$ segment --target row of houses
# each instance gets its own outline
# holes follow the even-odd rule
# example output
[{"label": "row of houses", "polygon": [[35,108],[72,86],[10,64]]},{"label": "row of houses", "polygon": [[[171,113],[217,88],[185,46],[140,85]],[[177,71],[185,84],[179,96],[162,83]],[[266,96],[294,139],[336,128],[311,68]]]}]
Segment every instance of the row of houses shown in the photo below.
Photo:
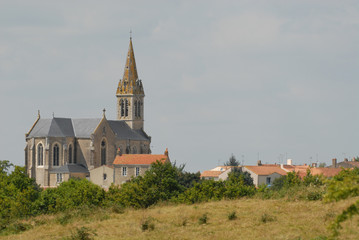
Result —
[{"label": "row of houses", "polygon": [[318,167],[315,163],[310,166],[306,164],[300,165],[293,165],[291,159],[287,159],[287,164],[262,164],[260,160],[258,161],[256,166],[219,166],[201,173],[201,179],[225,180],[228,178],[228,174],[235,168],[240,168],[244,172],[248,172],[252,178],[255,186],[258,186],[264,184],[268,185],[272,184],[274,180],[280,177],[288,174],[288,172],[295,172],[302,178],[306,175],[308,170],[310,171],[312,175],[322,175],[326,177],[332,177],[336,175],[344,168],[352,168],[359,167],[359,163],[353,159],[350,162],[347,158],[342,162],[337,163],[337,159],[332,159],[332,165],[325,167]]}]

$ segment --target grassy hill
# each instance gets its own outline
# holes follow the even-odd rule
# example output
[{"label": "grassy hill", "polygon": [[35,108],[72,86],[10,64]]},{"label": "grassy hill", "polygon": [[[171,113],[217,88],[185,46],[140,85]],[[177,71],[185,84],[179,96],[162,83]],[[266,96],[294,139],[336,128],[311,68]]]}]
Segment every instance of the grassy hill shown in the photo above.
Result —
[{"label": "grassy hill", "polygon": [[[320,201],[298,201],[252,199],[228,200],[190,205],[158,205],[144,210],[120,209],[85,209],[53,215],[42,215],[19,223],[12,228],[30,228],[23,232],[0,237],[0,239],[70,239],[70,237],[78,238],[78,229],[86,227],[82,233],[95,232],[95,239],[203,239],[325,239],[330,233],[327,229],[328,224],[334,219],[335,215],[339,213],[355,199],[333,203],[325,204]],[[338,239],[359,239],[358,216],[352,220],[346,221]],[[230,221],[228,215],[233,215],[235,211],[236,218]]]}]

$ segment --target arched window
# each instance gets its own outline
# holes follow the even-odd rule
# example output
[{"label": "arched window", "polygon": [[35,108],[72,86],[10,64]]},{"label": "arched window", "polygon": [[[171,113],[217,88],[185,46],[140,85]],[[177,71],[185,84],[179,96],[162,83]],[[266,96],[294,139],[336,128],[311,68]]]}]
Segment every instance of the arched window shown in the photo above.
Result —
[{"label": "arched window", "polygon": [[123,99],[120,100],[121,112],[121,117],[123,117],[125,115],[124,110],[125,106],[124,108],[124,103]]},{"label": "arched window", "polygon": [[137,108],[138,109],[137,101],[136,99],[134,103],[135,109],[135,116],[136,118],[138,116],[137,112],[138,112]]},{"label": "arched window", "polygon": [[135,154],[137,153],[137,148],[134,146],[132,150],[132,153]]},{"label": "arched window", "polygon": [[128,101],[129,100],[125,99],[125,115],[127,118],[128,114]]},{"label": "arched window", "polygon": [[59,166],[59,148],[58,144],[55,144],[53,148],[53,166]]},{"label": "arched window", "polygon": [[43,146],[40,142],[40,144],[38,144],[37,149],[37,154],[38,166],[43,166]]},{"label": "arched window", "polygon": [[129,154],[130,152],[130,147],[128,145],[126,148],[126,154]]},{"label": "arched window", "polygon": [[138,111],[137,116],[140,117],[141,117],[141,101],[138,101],[138,105],[137,109]]},{"label": "arched window", "polygon": [[73,163],[73,154],[72,145],[69,145],[68,154],[68,161],[70,164]]},{"label": "arched window", "polygon": [[105,165],[106,163],[106,144],[105,140],[102,140],[101,145],[101,165]]}]

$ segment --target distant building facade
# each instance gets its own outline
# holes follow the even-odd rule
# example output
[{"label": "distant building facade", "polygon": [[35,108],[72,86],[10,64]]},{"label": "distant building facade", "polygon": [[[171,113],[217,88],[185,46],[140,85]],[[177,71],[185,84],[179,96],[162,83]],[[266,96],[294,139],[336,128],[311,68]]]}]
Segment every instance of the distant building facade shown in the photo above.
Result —
[{"label": "distant building facade", "polygon": [[[45,119],[41,118],[39,113],[37,119],[26,135],[25,160],[26,170],[29,176],[35,179],[37,183],[44,187],[55,186],[71,177],[87,178],[90,179],[91,170],[95,169],[101,166],[111,166],[116,156],[117,148],[122,148],[125,154],[151,154],[150,145],[151,139],[144,130],[144,91],[142,82],[138,77],[133,48],[131,38],[127,55],[123,78],[119,81],[116,92],[117,104],[117,120],[107,120],[104,109],[102,118],[75,119],[69,118],[59,118]],[[107,169],[102,172],[102,178],[106,172],[111,170]],[[106,179],[100,185],[108,185]]]},{"label": "distant building facade", "polygon": [[163,155],[147,154],[122,154],[120,150],[119,150],[117,155],[113,163],[114,171],[114,184],[119,185],[130,180],[132,177],[143,176],[146,171],[150,169],[152,163],[154,163],[158,161],[162,163],[170,162],[168,151],[167,148]]}]

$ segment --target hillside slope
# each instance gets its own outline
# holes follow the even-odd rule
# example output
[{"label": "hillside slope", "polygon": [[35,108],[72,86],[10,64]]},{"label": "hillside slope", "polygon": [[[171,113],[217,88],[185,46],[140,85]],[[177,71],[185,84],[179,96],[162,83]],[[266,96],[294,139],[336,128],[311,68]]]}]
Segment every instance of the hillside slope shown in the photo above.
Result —
[{"label": "hillside slope", "polygon": [[[143,210],[126,210],[122,213],[116,213],[106,210],[89,210],[80,217],[71,217],[70,215],[40,216],[26,222],[35,225],[31,229],[20,234],[0,237],[0,239],[63,239],[76,233],[76,229],[84,226],[97,234],[94,239],[204,239],[311,239],[330,234],[326,227],[334,219],[335,215],[348,206],[353,199],[337,203],[325,204],[319,201],[297,201],[293,202],[281,200],[242,199],[238,200],[213,202],[191,205],[169,205],[157,206]],[[359,239],[359,228],[357,223],[358,217],[353,220],[348,221],[342,230],[339,239]],[[233,220],[228,220],[228,215],[235,210],[237,218]],[[146,225],[146,219],[151,229],[143,231],[141,226]],[[207,215],[207,223],[201,225],[200,217],[204,223],[203,215]]]}]

